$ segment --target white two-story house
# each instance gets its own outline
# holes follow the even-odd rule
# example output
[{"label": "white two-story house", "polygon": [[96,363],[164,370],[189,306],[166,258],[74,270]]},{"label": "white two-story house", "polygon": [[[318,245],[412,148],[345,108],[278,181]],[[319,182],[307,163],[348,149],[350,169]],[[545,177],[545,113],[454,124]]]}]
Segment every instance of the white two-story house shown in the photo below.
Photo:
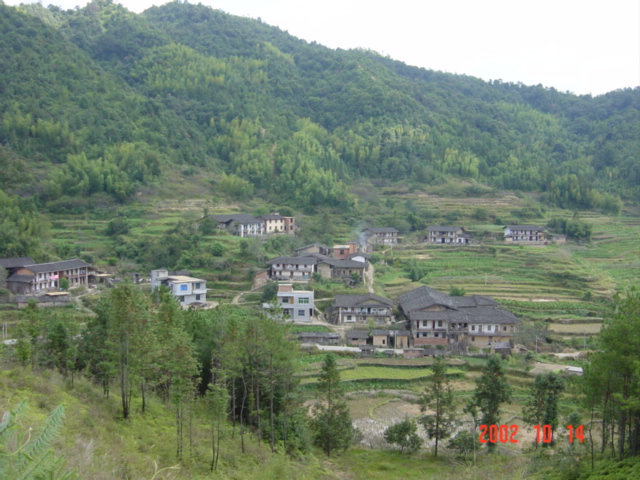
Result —
[{"label": "white two-story house", "polygon": [[188,306],[194,304],[205,304],[207,291],[206,284],[206,280],[189,276],[181,275],[170,275],[166,269],[160,269],[151,271],[151,286],[153,291],[162,285],[167,286],[171,292],[178,300],[182,306]]},{"label": "white two-story house", "polygon": [[314,315],[314,291],[308,290],[294,290],[292,284],[280,284],[277,294],[277,305],[282,308],[285,319],[297,322],[308,322],[312,320]]}]

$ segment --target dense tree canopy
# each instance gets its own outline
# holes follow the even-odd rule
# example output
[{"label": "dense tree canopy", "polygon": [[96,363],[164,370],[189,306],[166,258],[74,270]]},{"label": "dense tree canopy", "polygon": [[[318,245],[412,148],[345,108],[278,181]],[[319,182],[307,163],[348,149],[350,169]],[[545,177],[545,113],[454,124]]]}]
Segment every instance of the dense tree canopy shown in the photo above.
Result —
[{"label": "dense tree canopy", "polygon": [[47,181],[26,175],[23,184],[11,184],[16,193],[40,191],[45,199],[106,193],[118,201],[127,201],[138,188],[162,179],[162,173],[182,163],[200,168],[226,191],[283,199],[310,210],[322,205],[344,208],[351,205],[347,186],[358,176],[424,185],[452,177],[483,182],[499,188],[543,191],[547,201],[569,208],[594,208],[613,213],[620,212],[620,197],[637,198],[639,186],[640,90],[627,89],[596,97],[570,95],[539,86],[492,82],[415,68],[366,50],[336,51],[295,38],[259,21],[232,16],[205,6],[174,2],[136,15],[110,0],[95,0],[84,8],[66,11],[33,5],[14,8],[1,5],[0,84],[4,85],[0,103],[0,161],[14,167],[22,162],[48,166],[53,172]]}]

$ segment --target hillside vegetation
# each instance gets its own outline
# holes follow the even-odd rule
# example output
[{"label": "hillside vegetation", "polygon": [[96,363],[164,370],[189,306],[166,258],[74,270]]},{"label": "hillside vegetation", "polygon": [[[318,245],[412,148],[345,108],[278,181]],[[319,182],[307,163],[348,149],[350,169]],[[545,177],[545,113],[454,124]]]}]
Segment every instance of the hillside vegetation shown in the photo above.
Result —
[{"label": "hillside vegetation", "polygon": [[614,213],[620,211],[620,198],[637,200],[639,179],[637,166],[640,137],[640,92],[628,89],[596,97],[574,95],[539,86],[492,82],[411,67],[367,50],[336,51],[291,37],[287,33],[254,20],[232,16],[205,6],[174,2],[137,15],[108,0],[98,0],[81,9],[65,11],[33,5],[16,8],[2,6],[1,113],[2,162],[12,166],[27,162],[22,184],[3,182],[2,187],[18,194],[36,193],[50,208],[68,197],[83,198],[105,193],[121,203],[129,200],[140,187],[168,181],[167,171],[179,170],[210,179],[217,188],[244,197],[254,194],[292,202],[313,211],[318,205],[341,206],[353,205],[346,188],[359,177],[421,185],[438,185],[450,177],[485,183],[499,189],[540,190],[548,202],[571,208],[597,208]]}]

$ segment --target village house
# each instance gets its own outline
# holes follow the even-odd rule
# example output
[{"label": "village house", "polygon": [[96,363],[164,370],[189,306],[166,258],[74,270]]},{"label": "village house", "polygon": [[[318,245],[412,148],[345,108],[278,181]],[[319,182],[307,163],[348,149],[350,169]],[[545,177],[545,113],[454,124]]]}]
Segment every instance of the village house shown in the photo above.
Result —
[{"label": "village house", "polygon": [[347,244],[339,245],[334,245],[331,250],[330,256],[333,258],[343,260],[349,259],[350,256],[358,252],[357,243],[354,241]]},{"label": "village house", "polygon": [[302,282],[310,280],[314,273],[318,273],[323,279],[340,278],[350,280],[356,275],[363,279],[366,270],[368,269],[368,261],[363,257],[358,257],[366,261],[346,260],[342,260],[317,253],[309,253],[301,256],[291,257],[281,256],[267,261],[268,269],[268,277],[273,280],[280,281],[295,281]]},{"label": "village house", "polygon": [[314,316],[314,291],[300,290],[294,290],[292,284],[280,284],[277,294],[277,304],[282,310],[285,318],[295,322],[308,322],[312,320]]},{"label": "village house", "polygon": [[295,218],[274,213],[255,217],[251,215],[243,213],[237,214],[227,214],[211,215],[207,218],[213,218],[217,223],[217,228],[241,237],[255,237],[273,234],[295,234],[296,229]]},{"label": "village house", "polygon": [[274,213],[267,215],[262,215],[255,218],[263,222],[263,232],[266,234],[272,234],[281,233],[294,235],[295,231],[295,221],[294,217],[283,216],[278,213]]},{"label": "village house", "polygon": [[308,254],[313,254],[318,253],[327,256],[331,256],[331,248],[321,244],[315,243],[308,245],[295,249],[296,254],[300,256]]},{"label": "village house", "polygon": [[151,270],[151,285],[152,291],[163,285],[169,289],[172,295],[178,299],[181,306],[188,306],[206,303],[206,295],[207,291],[206,284],[206,280],[185,275],[173,274],[169,273],[166,269]]},{"label": "village house", "polygon": [[404,349],[409,347],[410,339],[410,332],[405,330],[384,330],[380,329],[378,330],[373,330],[371,335],[372,337],[372,343],[375,347],[384,348]]},{"label": "village house", "polygon": [[264,222],[248,214],[241,213],[241,214],[210,215],[216,221],[218,229],[224,230],[234,235],[242,237],[252,237],[264,235]]},{"label": "village house", "polygon": [[458,297],[451,296],[427,286],[423,286],[399,296],[398,301],[400,308],[408,319],[414,346],[431,345],[429,346],[460,344],[490,349],[492,342],[510,342],[520,321],[515,315],[503,309],[491,298],[477,295]]},{"label": "village house", "polygon": [[345,333],[346,344],[352,346],[360,346],[367,345],[369,337],[370,337],[369,333],[365,330],[350,330]]},{"label": "village house", "polygon": [[537,245],[545,244],[547,240],[544,228],[536,225],[508,225],[504,227],[504,242],[527,244],[539,244]]},{"label": "village house", "polygon": [[37,264],[30,257],[0,258],[0,266],[7,270],[6,286],[14,294],[22,295],[29,294],[42,294],[60,289],[60,283],[61,279],[67,279],[71,288],[88,285],[89,264],[79,259],[75,259]]},{"label": "village house", "polygon": [[367,324],[370,320],[375,324],[390,324],[393,320],[393,315],[392,310],[394,305],[392,301],[371,293],[359,295],[337,295],[330,310],[329,317],[331,323],[340,325],[348,323],[352,323]]},{"label": "village house", "polygon": [[338,345],[340,342],[340,335],[335,332],[300,332],[298,335],[298,339],[300,343],[305,344],[328,345]]},{"label": "village house", "polygon": [[378,227],[376,228],[369,228],[363,231],[363,235],[367,244],[370,245],[374,245],[393,246],[398,244],[398,230],[392,227]]},{"label": "village house", "polygon": [[304,256],[292,257],[281,256],[267,261],[267,265],[269,265],[268,274],[269,278],[278,281],[309,281],[316,270],[315,267],[318,260],[314,257],[308,257]]},{"label": "village house", "polygon": [[465,245],[469,243],[472,237],[461,227],[448,226],[429,226],[427,229],[427,233],[426,242],[432,244],[461,245]]}]

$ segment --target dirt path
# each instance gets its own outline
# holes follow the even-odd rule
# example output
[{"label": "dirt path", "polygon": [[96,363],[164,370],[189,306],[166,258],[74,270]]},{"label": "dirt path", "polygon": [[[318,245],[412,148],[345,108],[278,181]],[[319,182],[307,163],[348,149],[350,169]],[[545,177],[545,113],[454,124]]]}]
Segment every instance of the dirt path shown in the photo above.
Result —
[{"label": "dirt path", "polygon": [[536,376],[546,373],[556,371],[564,371],[567,365],[561,364],[548,363],[536,362],[535,366],[529,373]]},{"label": "dirt path", "polygon": [[365,269],[364,278],[364,283],[367,288],[368,293],[374,293],[374,273],[375,273],[373,264],[369,262],[369,267],[366,271]]}]

